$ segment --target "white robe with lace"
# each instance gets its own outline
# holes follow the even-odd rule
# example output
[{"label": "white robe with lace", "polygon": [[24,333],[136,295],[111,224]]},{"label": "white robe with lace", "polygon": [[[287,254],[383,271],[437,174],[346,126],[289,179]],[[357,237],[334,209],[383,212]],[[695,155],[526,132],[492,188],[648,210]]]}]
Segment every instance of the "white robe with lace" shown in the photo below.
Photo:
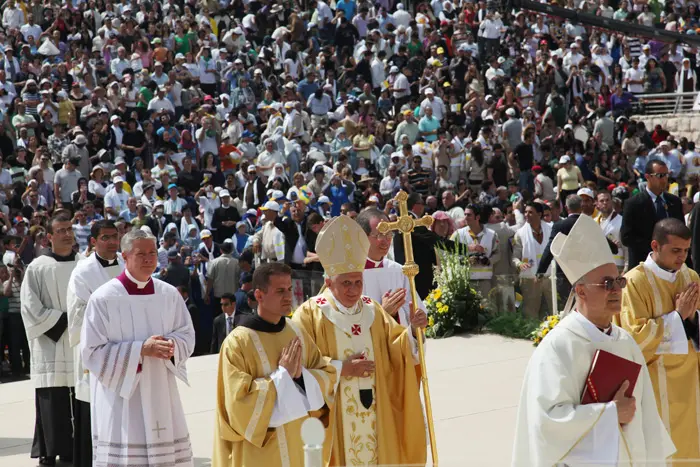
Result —
[{"label": "white robe with lace", "polygon": [[[84,365],[91,373],[91,410],[93,441],[94,467],[131,466],[192,466],[193,462],[189,434],[175,378],[187,382],[185,363],[193,351],[195,340],[194,331],[188,311],[182,298],[175,288],[161,281],[153,279],[155,293],[148,295],[130,295],[118,277],[100,287],[89,299],[85,315],[80,344]],[[175,351],[173,361],[150,357],[141,357],[140,353],[144,342],[156,334],[175,341]],[[139,289],[147,284],[141,283]]]}]

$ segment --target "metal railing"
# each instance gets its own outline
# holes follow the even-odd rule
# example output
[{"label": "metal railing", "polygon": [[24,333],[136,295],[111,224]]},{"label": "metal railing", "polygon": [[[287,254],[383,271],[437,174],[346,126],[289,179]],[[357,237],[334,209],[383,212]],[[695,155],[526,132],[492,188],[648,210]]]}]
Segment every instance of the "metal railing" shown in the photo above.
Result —
[{"label": "metal railing", "polygon": [[640,94],[636,95],[637,100],[634,104],[634,114],[651,115],[674,114],[694,112],[693,108],[699,92],[690,92],[688,93],[668,93]]}]

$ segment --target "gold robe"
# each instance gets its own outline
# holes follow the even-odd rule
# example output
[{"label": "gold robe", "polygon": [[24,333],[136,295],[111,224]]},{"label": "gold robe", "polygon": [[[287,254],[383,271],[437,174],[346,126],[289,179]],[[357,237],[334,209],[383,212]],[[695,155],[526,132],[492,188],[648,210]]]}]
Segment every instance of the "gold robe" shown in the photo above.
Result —
[{"label": "gold robe", "polygon": [[[217,384],[217,400],[214,449],[212,467],[304,467],[303,443],[301,437],[301,425],[309,416],[302,417],[276,428],[269,427],[278,395],[270,374],[278,368],[278,362],[283,348],[297,336],[301,339],[303,351],[302,361],[320,387],[326,405],[320,410],[308,414],[327,421],[327,415],[333,408],[334,393],[338,375],[329,358],[323,357],[309,335],[287,318],[284,328],[281,332],[261,332],[242,326],[235,328],[224,341],[220,353]],[[324,447],[324,457],[326,465],[330,457],[331,439],[327,438]]]},{"label": "gold robe", "polygon": [[692,340],[686,338],[680,317],[675,311],[675,296],[683,291],[691,281],[698,281],[698,274],[684,265],[676,274],[661,270],[650,258],[624,275],[628,279],[627,287],[623,290],[621,314],[615,318],[615,322],[631,334],[640,347],[647,364],[661,418],[677,449],[673,459],[700,459],[700,355],[695,349]]},{"label": "gold robe", "polygon": [[[427,456],[426,441],[426,431],[419,392],[419,385],[415,375],[415,362],[410,345],[409,330],[394,321],[376,302],[364,296],[358,304],[359,314],[350,316],[358,323],[342,329],[328,317],[335,319],[340,313],[330,290],[326,290],[321,295],[311,298],[295,311],[292,320],[302,326],[312,337],[324,356],[328,356],[336,361],[345,359],[357,350],[338,345],[339,339],[345,342],[369,330],[368,341],[371,347],[366,350],[370,360],[375,361],[375,374],[368,378],[341,377],[340,387],[337,392],[335,409],[331,411],[330,422],[326,437],[334,438],[330,466],[377,465],[425,465]],[[371,387],[373,395],[373,405],[366,411],[355,387],[364,388]],[[361,423],[372,423],[369,429],[361,427]],[[352,446],[346,445],[346,440],[351,440]]]}]

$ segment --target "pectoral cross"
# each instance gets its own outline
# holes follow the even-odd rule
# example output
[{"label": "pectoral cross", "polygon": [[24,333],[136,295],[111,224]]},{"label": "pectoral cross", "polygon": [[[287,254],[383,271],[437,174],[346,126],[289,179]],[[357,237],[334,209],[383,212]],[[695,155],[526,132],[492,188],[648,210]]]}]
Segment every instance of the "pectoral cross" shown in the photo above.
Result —
[{"label": "pectoral cross", "polygon": [[[405,263],[402,267],[403,274],[409,279],[411,302],[414,306],[419,302],[415,284],[415,278],[419,271],[419,267],[414,261],[411,235],[414,229],[419,226],[428,227],[432,225],[434,219],[430,216],[425,216],[419,219],[415,219],[409,214],[407,204],[408,194],[401,189],[394,199],[399,208],[399,216],[395,222],[380,222],[377,227],[380,234],[385,234],[391,231],[398,231],[402,233],[405,258]],[[426,410],[426,415],[429,432],[433,465],[438,465],[437,448],[434,429],[431,403],[428,382],[423,341],[424,337],[423,329],[419,328],[415,331],[421,367],[421,377]]]},{"label": "pectoral cross", "polygon": [[152,430],[157,432],[158,439],[160,439],[160,431],[166,430],[166,428],[162,427],[160,427],[159,422],[160,421],[157,421],[156,426],[156,428]]}]

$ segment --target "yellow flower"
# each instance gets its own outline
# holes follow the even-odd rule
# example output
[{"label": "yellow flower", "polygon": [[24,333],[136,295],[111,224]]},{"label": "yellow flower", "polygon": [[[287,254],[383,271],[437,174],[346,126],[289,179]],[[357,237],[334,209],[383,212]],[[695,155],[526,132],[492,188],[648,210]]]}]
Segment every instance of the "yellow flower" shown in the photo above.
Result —
[{"label": "yellow flower", "polygon": [[435,300],[439,300],[442,296],[442,292],[441,289],[438,288],[433,291],[433,295]]},{"label": "yellow flower", "polygon": [[546,336],[550,329],[544,329],[542,332],[542,337],[544,338]]},{"label": "yellow flower", "polygon": [[448,311],[448,307],[445,305],[441,306],[443,307],[438,308],[438,313],[441,314],[446,314]]},{"label": "yellow flower", "polygon": [[434,326],[434,318],[431,316],[429,316],[428,319],[428,324],[430,327]]},{"label": "yellow flower", "polygon": [[437,301],[436,303],[435,301],[435,305],[439,310],[443,305],[443,303],[439,301]]}]

